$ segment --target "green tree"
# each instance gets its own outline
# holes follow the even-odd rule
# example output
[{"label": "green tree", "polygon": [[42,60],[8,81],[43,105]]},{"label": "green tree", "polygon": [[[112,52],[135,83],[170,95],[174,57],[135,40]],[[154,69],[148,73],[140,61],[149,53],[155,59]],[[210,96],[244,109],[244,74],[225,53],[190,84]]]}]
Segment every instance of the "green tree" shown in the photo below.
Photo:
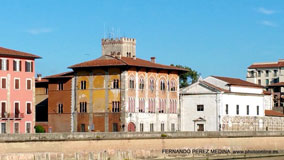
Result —
[{"label": "green tree", "polygon": [[197,81],[200,75],[197,71],[194,70],[187,66],[177,65],[170,64],[172,65],[170,66],[174,66],[180,68],[187,69],[188,71],[189,72],[185,72],[179,76],[180,86],[178,87],[182,88],[186,87],[193,83]]}]

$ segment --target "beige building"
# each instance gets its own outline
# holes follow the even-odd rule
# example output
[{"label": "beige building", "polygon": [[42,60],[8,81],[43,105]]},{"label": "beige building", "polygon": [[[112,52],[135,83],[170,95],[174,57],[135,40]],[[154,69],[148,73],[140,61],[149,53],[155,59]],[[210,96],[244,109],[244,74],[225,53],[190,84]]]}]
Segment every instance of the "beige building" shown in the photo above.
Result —
[{"label": "beige building", "polygon": [[279,59],[279,61],[277,62],[268,62],[258,63],[254,63],[248,67],[247,72],[247,81],[250,82],[261,85],[266,87],[270,85],[275,83],[284,82],[284,59]]}]

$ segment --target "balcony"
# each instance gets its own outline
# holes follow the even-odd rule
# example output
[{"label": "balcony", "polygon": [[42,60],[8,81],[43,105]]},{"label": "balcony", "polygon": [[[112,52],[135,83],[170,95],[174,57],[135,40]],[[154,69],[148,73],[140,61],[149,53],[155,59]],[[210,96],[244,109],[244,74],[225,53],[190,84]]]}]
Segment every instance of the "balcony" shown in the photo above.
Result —
[{"label": "balcony", "polygon": [[8,113],[6,112],[0,115],[1,116],[0,119],[3,120],[20,120],[24,118],[24,113],[17,113],[19,114],[12,113]]}]

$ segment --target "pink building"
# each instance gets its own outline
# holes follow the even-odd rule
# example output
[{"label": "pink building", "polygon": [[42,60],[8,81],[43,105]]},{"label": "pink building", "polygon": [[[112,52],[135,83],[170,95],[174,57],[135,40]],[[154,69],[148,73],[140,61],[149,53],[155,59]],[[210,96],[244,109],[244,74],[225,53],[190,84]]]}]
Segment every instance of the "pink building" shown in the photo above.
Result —
[{"label": "pink building", "polygon": [[35,101],[35,83],[34,60],[41,57],[27,53],[4,48],[0,47],[0,111],[0,133],[33,133],[35,129],[33,129],[35,122],[35,109],[34,105]]}]

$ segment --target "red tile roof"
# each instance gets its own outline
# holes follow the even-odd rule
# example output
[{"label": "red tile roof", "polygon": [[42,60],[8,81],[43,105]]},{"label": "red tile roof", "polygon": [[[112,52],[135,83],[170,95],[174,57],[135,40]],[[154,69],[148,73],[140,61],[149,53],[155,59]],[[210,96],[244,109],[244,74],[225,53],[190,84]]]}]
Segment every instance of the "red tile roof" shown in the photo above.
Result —
[{"label": "red tile roof", "polygon": [[65,72],[53,75],[45,77],[43,78],[45,79],[60,78],[72,78],[73,76],[73,71],[69,71],[71,72]]},{"label": "red tile roof", "polygon": [[18,57],[31,58],[35,59],[36,58],[42,58],[40,57],[39,56],[24,52],[14,50],[1,47],[0,48],[0,55],[11,57]]},{"label": "red tile roof", "polygon": [[230,85],[242,86],[251,87],[258,88],[262,88],[264,87],[257,84],[252,83],[236,78],[223,77],[215,76],[211,76],[213,77],[220,80],[227,82],[229,86]]},{"label": "red tile roof", "polygon": [[284,67],[284,61],[280,60],[282,61],[267,63],[257,63],[253,64],[248,67],[250,69],[265,68],[273,68]]},{"label": "red tile roof", "polygon": [[282,87],[280,86],[284,87],[284,82],[278,82],[280,83],[275,83],[268,86],[271,87],[276,87],[274,86],[278,87],[276,86]]},{"label": "red tile roof", "polygon": [[42,78],[41,77],[41,81],[40,79],[39,81],[37,77],[35,80],[36,83],[44,83],[48,82],[48,79]]},{"label": "red tile roof", "polygon": [[205,81],[201,81],[200,83],[204,84],[215,89],[219,91],[222,91],[227,93],[230,92],[230,91],[216,86],[212,84]]},{"label": "red tile roof", "polygon": [[265,110],[265,116],[271,116],[280,117],[284,117],[284,114],[281,112],[276,111],[272,110]]},{"label": "red tile roof", "polygon": [[144,67],[149,68],[164,69],[169,70],[186,71],[184,72],[188,71],[188,70],[172,66],[165,65],[154,63],[150,61],[145,60],[138,58],[134,59],[134,58],[125,57],[121,57],[121,59],[120,59],[116,57],[107,56],[103,56],[99,58],[94,60],[88,61],[70,66],[69,68],[75,69],[76,68],[96,67],[109,66],[129,66]]}]

